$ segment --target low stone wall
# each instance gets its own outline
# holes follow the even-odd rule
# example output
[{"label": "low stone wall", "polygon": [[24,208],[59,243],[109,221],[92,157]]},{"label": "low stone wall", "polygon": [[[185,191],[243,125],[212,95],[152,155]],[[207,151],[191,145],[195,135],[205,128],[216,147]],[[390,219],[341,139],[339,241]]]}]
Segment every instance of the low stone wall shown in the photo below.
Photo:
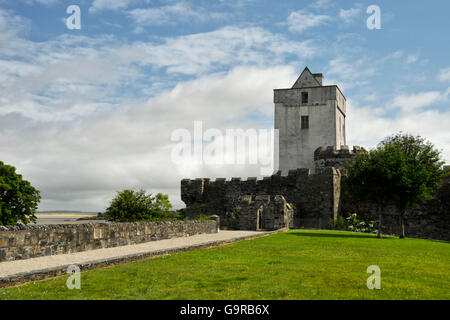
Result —
[{"label": "low stone wall", "polygon": [[220,222],[217,216],[217,220],[199,221],[172,221],[129,223],[101,223],[46,225],[33,225],[8,227],[0,226],[0,261],[10,261],[45,256],[77,252],[90,250],[136,244],[152,241],[203,234],[217,233]]}]

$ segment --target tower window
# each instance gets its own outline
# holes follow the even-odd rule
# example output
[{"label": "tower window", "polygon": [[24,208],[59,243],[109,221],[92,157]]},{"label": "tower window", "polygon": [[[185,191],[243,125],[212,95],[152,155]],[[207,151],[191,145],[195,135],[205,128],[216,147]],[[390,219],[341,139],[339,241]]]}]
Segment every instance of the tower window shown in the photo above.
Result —
[{"label": "tower window", "polygon": [[301,129],[309,129],[309,116],[301,116]]},{"label": "tower window", "polygon": [[301,94],[302,104],[307,104],[308,102],[308,92],[302,92]]}]

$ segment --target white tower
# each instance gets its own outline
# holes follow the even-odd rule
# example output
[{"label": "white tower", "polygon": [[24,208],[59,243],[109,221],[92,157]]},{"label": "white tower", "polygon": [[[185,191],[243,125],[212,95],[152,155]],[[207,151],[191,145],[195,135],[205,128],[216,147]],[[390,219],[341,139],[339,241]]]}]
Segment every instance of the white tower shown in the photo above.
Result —
[{"label": "white tower", "polygon": [[284,173],[291,169],[307,168],[314,172],[314,151],[320,146],[335,146],[338,150],[342,145],[346,145],[345,123],[346,113],[346,99],[337,85],[327,86],[322,86],[323,74],[314,74],[306,67],[291,89],[274,89],[275,117],[275,129],[279,129],[279,168]]}]

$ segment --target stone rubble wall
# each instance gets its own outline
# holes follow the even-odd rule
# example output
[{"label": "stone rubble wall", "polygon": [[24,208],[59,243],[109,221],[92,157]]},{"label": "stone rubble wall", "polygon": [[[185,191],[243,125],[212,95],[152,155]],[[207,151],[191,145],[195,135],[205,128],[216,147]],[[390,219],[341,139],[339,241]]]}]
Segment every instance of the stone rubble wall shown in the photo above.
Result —
[{"label": "stone rubble wall", "polygon": [[311,174],[309,169],[290,170],[285,177],[281,171],[270,177],[265,177],[262,181],[252,177],[244,181],[240,178],[233,178],[230,182],[223,178],[212,182],[210,179],[182,180],[181,185],[181,198],[186,203],[188,217],[194,218],[200,214],[209,215],[215,214],[219,216],[221,221],[221,227],[229,228],[232,214],[235,209],[240,206],[242,197],[246,195],[259,196],[267,195],[271,196],[282,195],[288,203],[294,206],[294,227],[326,228],[330,220],[337,217],[340,192],[340,172],[333,168],[325,168],[320,173]]},{"label": "stone rubble wall", "polygon": [[[450,181],[446,181],[435,193],[434,199],[427,201],[424,205],[408,210],[405,214],[405,235],[409,237],[450,241]],[[359,219],[366,219],[378,221],[378,214],[379,206],[372,203],[361,203],[352,201],[348,196],[343,196],[341,207],[341,215],[345,216],[352,213],[357,213]],[[382,232],[385,234],[396,235],[400,234],[399,214],[394,206],[383,207],[382,222]],[[345,182],[343,185],[343,192],[345,195]]]},{"label": "stone rubble wall", "polygon": [[[241,210],[239,218],[239,224],[238,229],[243,230],[273,230],[288,229],[293,226],[293,210],[290,204],[287,203],[284,197],[279,195],[271,196],[255,196],[247,195],[242,197],[241,205],[240,206]],[[258,226],[258,221],[262,227]]]},{"label": "stone rubble wall", "polygon": [[203,234],[217,233],[220,222],[214,219],[205,221],[170,221],[127,223],[97,223],[75,224],[41,225],[34,225],[7,227],[0,225],[0,261],[10,261],[45,256],[121,246],[137,244],[152,241]]},{"label": "stone rubble wall", "polygon": [[[310,174],[308,169],[290,170],[286,177],[280,171],[275,175],[259,180],[255,178],[249,178],[245,181],[240,178],[233,178],[230,182],[220,178],[213,182],[209,179],[183,180],[181,184],[181,192],[182,200],[186,203],[188,216],[195,217],[201,214],[209,215],[214,214],[220,216],[221,222],[221,227],[229,228],[231,215],[234,209],[239,206],[243,197],[250,196],[272,196],[279,195],[284,197],[287,203],[292,204],[294,212],[293,227],[300,227],[324,229],[328,229],[330,220],[353,213],[357,213],[359,218],[365,218],[378,221],[378,208],[376,204],[356,202],[346,197],[345,178],[345,166],[356,154],[366,150],[355,146],[352,151],[346,146],[342,146],[340,150],[330,147],[316,149],[315,156],[316,174]],[[450,241],[450,177],[437,191],[434,199],[419,207],[408,211],[405,217],[405,231],[407,236],[412,237]],[[399,233],[398,214],[393,206],[384,208],[382,232],[394,235]]]},{"label": "stone rubble wall", "polygon": [[358,153],[365,151],[365,149],[355,145],[351,151],[348,146],[341,146],[341,149],[336,150],[335,146],[329,146],[327,147],[321,147],[316,149],[314,153],[315,171],[318,172],[326,168],[333,167],[340,170],[342,174],[346,174],[346,164],[352,160]]}]

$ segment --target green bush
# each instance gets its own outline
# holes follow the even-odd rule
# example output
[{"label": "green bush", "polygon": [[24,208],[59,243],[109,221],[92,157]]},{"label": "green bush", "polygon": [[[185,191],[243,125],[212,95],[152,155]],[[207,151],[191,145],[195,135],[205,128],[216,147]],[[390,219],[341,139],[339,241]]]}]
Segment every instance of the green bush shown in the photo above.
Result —
[{"label": "green bush", "polygon": [[120,222],[158,221],[169,219],[169,212],[172,207],[167,195],[159,193],[154,196],[152,194],[148,194],[148,196],[144,190],[135,191],[131,190],[124,190],[117,193],[117,196],[111,201],[110,205],[106,210],[105,215],[109,221]]},{"label": "green bush", "polygon": [[205,214],[201,214],[194,220],[201,221],[207,221],[211,220],[211,216],[203,215]]},{"label": "green bush", "polygon": [[334,220],[335,219],[331,219],[329,225],[330,229],[337,230],[347,230],[347,227],[345,219],[341,216],[339,216],[338,219]]},{"label": "green bush", "polygon": [[41,198],[39,191],[30,185],[29,181],[23,180],[22,176],[16,173],[14,166],[6,165],[0,161],[0,225],[16,225],[20,222],[27,224],[30,222],[36,222],[36,218],[35,214]]},{"label": "green bush", "polygon": [[182,209],[171,211],[168,212],[168,217],[170,220],[177,221],[187,220],[186,213],[186,208],[182,208]]},{"label": "green bush", "polygon": [[359,232],[368,233],[377,233],[378,230],[375,227],[375,222],[370,220],[365,219],[363,220],[359,220],[356,213],[354,213],[345,218],[341,216],[336,220],[330,220],[329,227],[334,230],[339,230]]}]

